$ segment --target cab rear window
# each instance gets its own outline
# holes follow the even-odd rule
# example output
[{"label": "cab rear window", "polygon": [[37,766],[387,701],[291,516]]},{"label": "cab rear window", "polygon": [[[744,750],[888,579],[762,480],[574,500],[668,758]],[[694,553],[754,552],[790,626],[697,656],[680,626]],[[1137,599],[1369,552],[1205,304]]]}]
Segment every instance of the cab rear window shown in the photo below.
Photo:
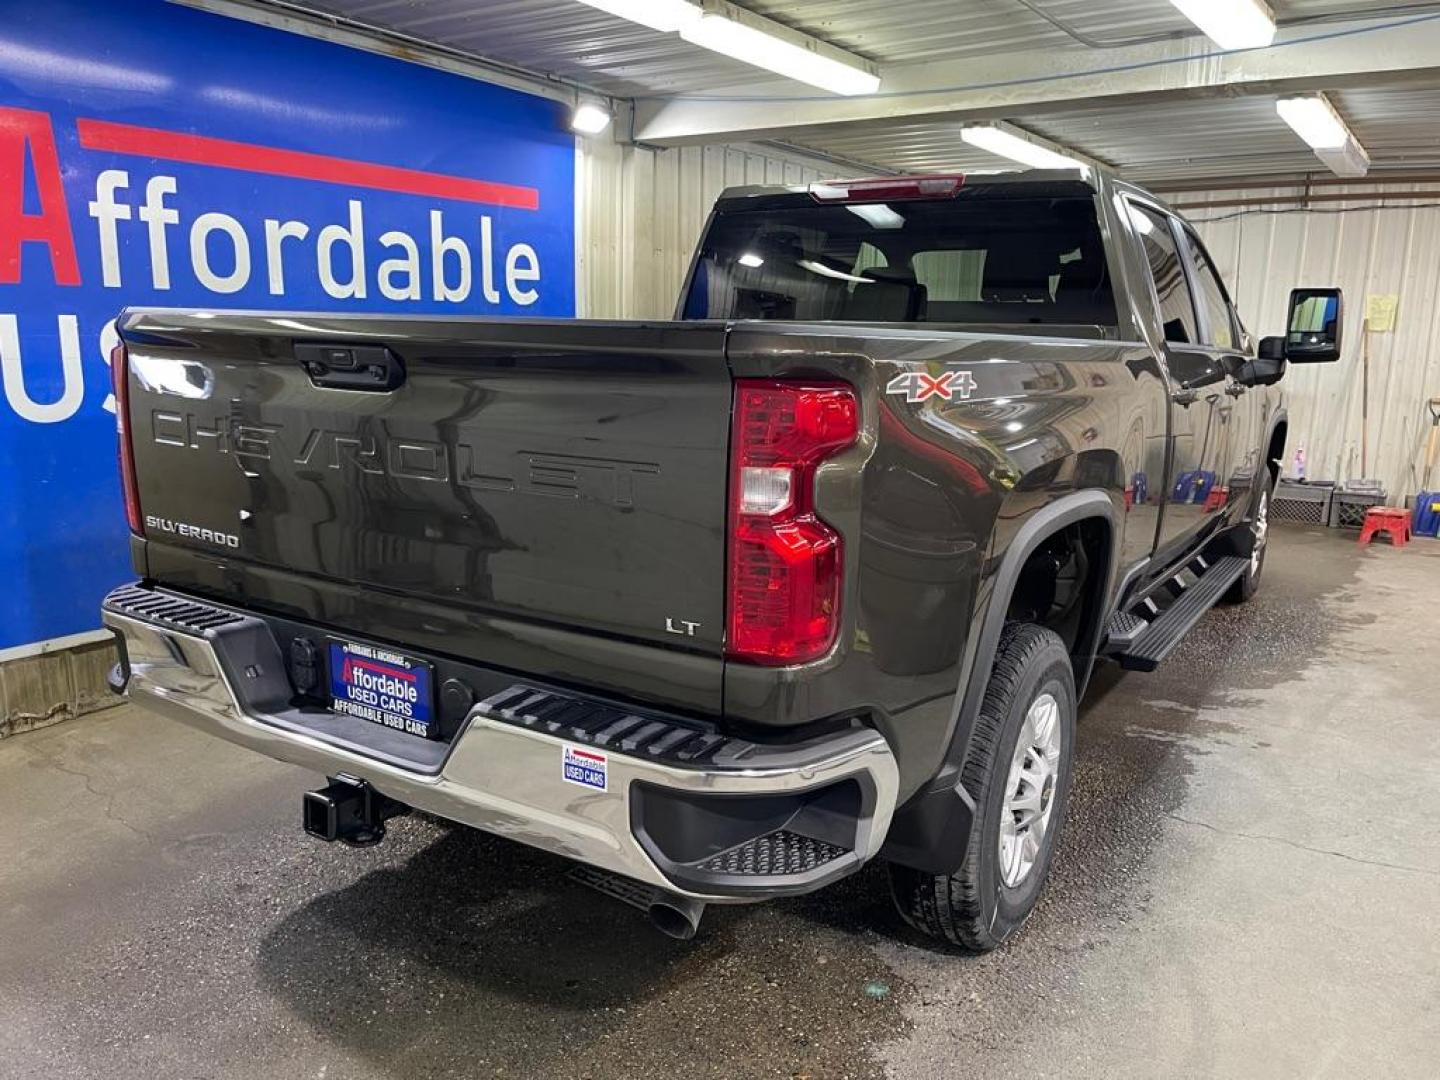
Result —
[{"label": "cab rear window", "polygon": [[980,195],[955,199],[828,205],[799,202],[779,208],[717,212],[703,241],[683,309],[686,319],[750,319],[892,323],[1117,325],[1115,302],[1093,198],[1023,198]]}]

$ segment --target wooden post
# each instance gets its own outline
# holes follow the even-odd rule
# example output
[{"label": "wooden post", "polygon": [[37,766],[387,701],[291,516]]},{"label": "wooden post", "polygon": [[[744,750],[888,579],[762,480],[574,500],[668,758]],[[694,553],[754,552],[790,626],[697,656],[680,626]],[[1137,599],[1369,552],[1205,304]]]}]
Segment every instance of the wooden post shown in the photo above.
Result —
[{"label": "wooden post", "polygon": [[1368,381],[1370,361],[1370,342],[1369,321],[1368,316],[1362,324],[1362,408],[1361,479],[1367,479],[1369,475],[1368,468]]}]

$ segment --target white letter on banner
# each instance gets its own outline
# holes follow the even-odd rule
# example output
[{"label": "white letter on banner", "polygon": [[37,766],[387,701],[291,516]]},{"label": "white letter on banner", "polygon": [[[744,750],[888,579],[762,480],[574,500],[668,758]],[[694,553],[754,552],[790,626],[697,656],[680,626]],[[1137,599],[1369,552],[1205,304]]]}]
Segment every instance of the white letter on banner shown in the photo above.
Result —
[{"label": "white letter on banner", "polygon": [[166,227],[179,222],[179,212],[164,205],[164,196],[178,192],[176,178],[164,175],[151,177],[146,186],[146,201],[139,211],[139,218],[147,224],[152,270],[152,284],[156,290],[168,290],[170,286]]},{"label": "white letter on banner", "polygon": [[84,388],[77,319],[73,314],[58,315],[58,322],[63,384],[61,396],[50,404],[39,404],[30,397],[26,388],[21,356],[17,316],[13,314],[0,315],[0,372],[7,401],[18,417],[33,423],[55,423],[67,420],[77,412],[83,400]]},{"label": "white letter on banner", "polygon": [[265,227],[269,290],[272,295],[283,295],[285,291],[283,256],[283,241],[288,238],[303,240],[309,233],[309,226],[302,222],[291,220],[282,222],[275,219],[266,219],[264,223]]},{"label": "white letter on banner", "polygon": [[120,287],[122,283],[118,249],[117,221],[131,219],[131,208],[124,204],[118,204],[115,200],[117,190],[127,189],[129,184],[128,172],[116,169],[109,169],[100,173],[96,180],[96,198],[89,203],[89,214],[97,220],[99,228],[99,239],[104,286],[108,288]]},{"label": "white letter on banner", "polygon": [[518,288],[517,282],[535,282],[541,280],[537,254],[531,245],[520,243],[509,249],[506,259],[506,288],[512,300],[519,305],[524,306],[534,303],[539,297],[538,291],[532,288]]},{"label": "white letter on banner", "polygon": [[[357,200],[349,200],[349,227],[333,224],[322,227],[317,238],[317,269],[322,286],[328,295],[337,299],[366,298],[363,217],[361,203]],[[345,245],[350,249],[352,274],[349,283],[340,282],[336,276],[333,262],[335,245]]]},{"label": "white letter on banner", "polygon": [[[433,296],[436,301],[453,302],[464,302],[470,295],[472,278],[470,249],[460,238],[445,236],[442,210],[432,210],[430,215],[431,229]],[[453,288],[448,285],[446,278],[447,254],[455,254],[459,265],[459,280]]]},{"label": "white letter on banner", "polygon": [[[387,299],[399,301],[412,300],[417,301],[422,298],[421,285],[420,255],[415,240],[407,234],[396,229],[380,235],[379,241],[387,248],[399,247],[404,253],[403,257],[390,258],[381,262],[378,271],[378,281],[381,294]],[[409,283],[403,286],[396,284],[393,277],[398,274],[404,274]]]},{"label": "white letter on banner", "polygon": [[481,241],[480,254],[482,270],[482,292],[486,303],[499,304],[501,297],[494,284],[493,239],[491,218],[483,214],[480,218],[480,229]]},{"label": "white letter on banner", "polygon": [[[198,216],[192,226],[190,236],[191,259],[196,277],[206,288],[219,293],[232,293],[240,291],[248,281],[251,269],[248,239],[240,222],[231,216],[216,211]],[[223,276],[216,274],[210,266],[207,247],[207,238],[214,231],[222,231],[231,239],[235,252],[235,267],[231,274]]]}]

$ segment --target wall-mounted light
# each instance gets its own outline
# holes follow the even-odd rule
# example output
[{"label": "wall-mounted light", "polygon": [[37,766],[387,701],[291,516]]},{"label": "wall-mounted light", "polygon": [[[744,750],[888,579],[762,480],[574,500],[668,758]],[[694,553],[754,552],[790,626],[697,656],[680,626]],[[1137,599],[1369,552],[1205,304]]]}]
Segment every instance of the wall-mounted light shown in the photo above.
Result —
[{"label": "wall-mounted light", "polygon": [[573,131],[586,135],[596,135],[606,130],[612,121],[613,117],[609,109],[597,102],[585,100],[578,103],[572,112],[570,126]]},{"label": "wall-mounted light", "polygon": [[1264,0],[1170,0],[1179,10],[1222,50],[1233,50],[1268,47],[1273,43],[1277,30],[1273,14]]},{"label": "wall-mounted light", "polygon": [[760,256],[752,252],[745,252],[738,256],[737,261],[739,264],[750,268],[758,268],[763,266],[765,260]]}]

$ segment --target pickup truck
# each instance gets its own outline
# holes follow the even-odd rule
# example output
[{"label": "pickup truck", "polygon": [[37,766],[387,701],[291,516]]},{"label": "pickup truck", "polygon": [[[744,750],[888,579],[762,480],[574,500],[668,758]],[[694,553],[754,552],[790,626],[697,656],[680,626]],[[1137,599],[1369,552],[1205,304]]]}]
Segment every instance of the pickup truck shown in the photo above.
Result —
[{"label": "pickup truck", "polygon": [[1090,171],[904,178],[726,190],[705,227],[673,321],[639,322],[127,310],[112,364],[135,581],[102,603],[122,651],[111,685],[141,706],[328,778],[302,800],[304,829],[322,839],[374,844],[392,816],[413,808],[569,857],[584,880],[646,909],[664,932],[692,936],[704,906],[807,893],[883,859],[902,916],[921,931],[976,952],[1005,942],[1035,907],[1056,849],[1071,784],[1077,703],[1098,660],[1152,670],[1216,601],[1251,598],[1264,570],[1269,500],[1288,433],[1280,382],[1288,364],[1337,358],[1343,301],[1337,290],[1296,290],[1287,334],[1253,344],[1193,228],[1142,188]]}]

